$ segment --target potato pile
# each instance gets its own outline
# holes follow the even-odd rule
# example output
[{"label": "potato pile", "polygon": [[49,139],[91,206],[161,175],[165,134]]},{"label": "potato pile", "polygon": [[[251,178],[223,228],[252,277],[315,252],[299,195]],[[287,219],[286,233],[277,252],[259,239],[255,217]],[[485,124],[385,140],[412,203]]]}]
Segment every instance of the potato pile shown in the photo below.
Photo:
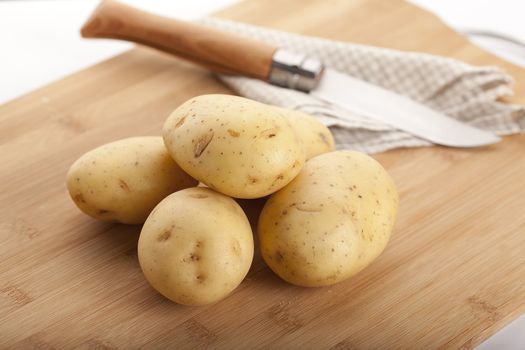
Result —
[{"label": "potato pile", "polygon": [[382,252],[388,241],[397,215],[398,195],[392,179],[380,164],[367,155],[351,151],[336,151],[333,138],[329,130],[311,116],[230,95],[204,95],[190,99],[175,110],[165,122],[162,137],[134,137],[106,144],[83,155],[71,167],[67,176],[67,186],[72,199],[81,211],[99,220],[143,225],[138,244],[139,262],[146,279],[158,292],[178,303],[188,305],[202,305],[220,300],[233,291],[243,280],[250,269],[254,252],[254,241],[249,219],[234,198],[247,200],[268,197],[259,217],[257,229],[262,257],[269,267],[284,280],[299,286],[323,286],[343,281],[366,267]]}]

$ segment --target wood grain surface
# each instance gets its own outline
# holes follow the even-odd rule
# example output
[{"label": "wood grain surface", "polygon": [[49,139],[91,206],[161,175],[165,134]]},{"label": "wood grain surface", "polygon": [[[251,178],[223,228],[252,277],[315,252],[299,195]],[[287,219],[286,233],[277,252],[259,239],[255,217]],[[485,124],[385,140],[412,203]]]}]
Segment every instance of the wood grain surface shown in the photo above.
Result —
[{"label": "wood grain surface", "polygon": [[[80,213],[71,201],[65,187],[65,174],[70,164],[84,152],[103,143],[129,136],[158,134],[168,113],[187,98],[204,93],[230,93],[207,71],[153,50],[137,48],[6,104],[0,107],[0,349],[179,349],[183,348],[354,349],[391,349],[472,348],[525,311],[525,136],[513,136],[494,146],[469,151],[438,147],[396,150],[375,156],[395,178],[402,199],[399,218],[391,242],[382,256],[355,278],[331,287],[309,289],[292,286],[278,279],[257,256],[246,280],[227,299],[207,307],[182,307],[163,298],[145,282],[136,259],[136,244],[141,227],[99,223]],[[289,31],[407,50],[417,50],[459,58],[472,63],[499,65],[517,80],[515,102],[525,103],[525,71],[480,50],[452,31],[432,15],[400,0],[269,0],[248,0],[218,14],[224,17]]]},{"label": "wood grain surface", "polygon": [[277,50],[272,45],[261,41],[256,41],[239,35],[190,22],[171,19],[146,12],[116,1],[102,1],[92,15],[81,29],[82,36],[94,38],[109,38],[122,39],[146,45],[204,65],[215,72],[226,73],[232,73],[264,80],[268,78],[271,67],[273,54]]}]

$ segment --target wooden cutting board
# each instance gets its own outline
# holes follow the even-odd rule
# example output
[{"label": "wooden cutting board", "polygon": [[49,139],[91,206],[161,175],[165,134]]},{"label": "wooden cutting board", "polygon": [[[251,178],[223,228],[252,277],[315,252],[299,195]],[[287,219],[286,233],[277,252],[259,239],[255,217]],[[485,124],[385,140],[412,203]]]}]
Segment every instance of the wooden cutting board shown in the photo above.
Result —
[{"label": "wooden cutting board", "polygon": [[[466,150],[441,148],[405,149],[375,155],[394,177],[401,195],[401,210],[392,240],[383,255],[355,278],[331,287],[312,289],[295,287],[280,280],[256,257],[248,277],[236,291],[226,299],[207,307],[185,307],[169,302],[150,288],[142,276],[135,253],[140,227],[98,223],[80,213],[69,198],[65,186],[65,174],[70,164],[82,153],[105,142],[129,136],[158,134],[168,113],[187,98],[201,94],[230,92],[205,70],[152,50],[138,48],[78,73],[0,107],[0,348],[28,349],[201,348],[403,349],[472,348],[525,311],[525,136],[512,136],[489,148]],[[517,79],[515,102],[525,103],[525,71],[492,56],[468,43],[429,13],[399,0],[308,0],[249,0],[221,12],[220,16],[284,30],[405,50],[417,50],[454,57],[476,64],[497,64]]]}]

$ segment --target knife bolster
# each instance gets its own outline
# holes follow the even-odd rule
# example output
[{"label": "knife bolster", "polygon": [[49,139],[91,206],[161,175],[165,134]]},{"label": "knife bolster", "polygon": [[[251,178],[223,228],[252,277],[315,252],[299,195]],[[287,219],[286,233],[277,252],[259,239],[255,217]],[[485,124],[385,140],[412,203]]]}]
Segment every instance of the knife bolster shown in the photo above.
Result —
[{"label": "knife bolster", "polygon": [[272,58],[272,63],[268,80],[272,84],[301,91],[308,92],[314,89],[317,85],[324,69],[323,64],[317,59],[298,54],[282,49],[277,49]]}]

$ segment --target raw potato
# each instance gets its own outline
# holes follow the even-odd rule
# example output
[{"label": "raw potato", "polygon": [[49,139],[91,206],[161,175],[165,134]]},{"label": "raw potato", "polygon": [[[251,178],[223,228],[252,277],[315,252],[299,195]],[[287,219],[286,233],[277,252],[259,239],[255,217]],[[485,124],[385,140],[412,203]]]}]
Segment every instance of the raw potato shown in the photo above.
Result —
[{"label": "raw potato", "polygon": [[303,166],[305,159],[303,145],[286,118],[274,108],[245,98],[228,95],[204,95],[190,99],[174,111],[167,120],[163,129],[163,135],[166,146],[174,159],[189,174],[213,189],[233,197],[242,198],[259,198],[274,192],[283,187],[293,179]]},{"label": "raw potato", "polygon": [[335,143],[332,135],[329,129],[315,118],[305,113],[298,111],[275,107],[289,120],[294,130],[302,141],[305,152],[306,160],[310,159],[321,154],[330,152],[335,150]]},{"label": "raw potato", "polygon": [[193,179],[180,168],[171,158],[166,150],[161,137],[153,136],[128,138],[107,144],[88,152],[78,159],[70,168],[67,175],[67,186],[72,199],[81,211],[97,219],[104,221],[115,221],[127,224],[139,224],[143,223],[153,208],[166,196],[178,190],[196,185],[197,181]]},{"label": "raw potato", "polygon": [[384,249],[388,241],[396,218],[398,207],[398,195],[392,179],[382,166],[372,158],[364,154],[351,151],[339,151],[320,155],[308,161],[298,176],[288,185],[271,196],[265,205],[259,219],[258,230],[262,256],[271,269],[282,278],[291,283],[302,286],[320,286],[333,284],[348,278],[361,270],[373,261]]},{"label": "raw potato", "polygon": [[146,278],[155,289],[168,298],[178,303],[188,305],[202,305],[217,301],[225,297],[239,285],[249,270],[253,257],[254,246],[252,232],[247,218],[242,209],[233,199],[207,188],[195,187],[176,192],[163,200],[153,211],[144,224],[138,243],[138,255],[140,264]]}]

